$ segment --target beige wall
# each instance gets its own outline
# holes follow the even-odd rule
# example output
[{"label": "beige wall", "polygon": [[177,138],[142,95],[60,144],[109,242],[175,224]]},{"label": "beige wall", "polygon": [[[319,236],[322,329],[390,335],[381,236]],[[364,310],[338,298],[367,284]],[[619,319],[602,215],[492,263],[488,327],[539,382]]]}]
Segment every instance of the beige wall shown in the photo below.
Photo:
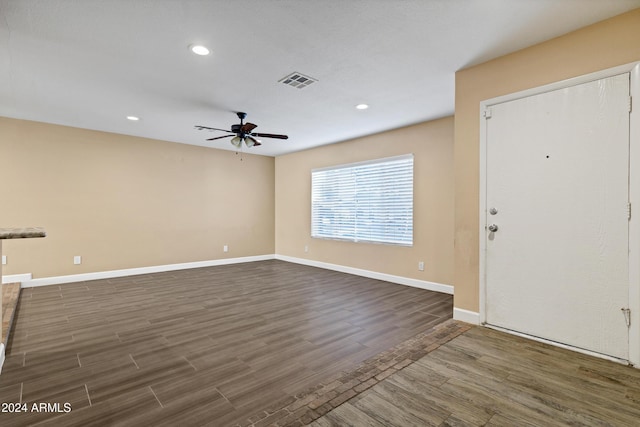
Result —
[{"label": "beige wall", "polygon": [[[274,158],[244,154],[243,162],[234,152],[19,120],[0,118],[0,226],[44,226],[49,234],[45,239],[6,240],[2,246],[9,263],[2,269],[5,275],[33,273],[34,278],[54,276],[274,253]],[[82,255],[82,265],[73,265],[73,255]],[[229,253],[222,252],[223,245],[229,245]]]},{"label": "beige wall", "polygon": [[[453,270],[453,118],[450,117],[357,139],[282,156],[276,158],[276,253],[284,255],[445,284],[452,284]],[[316,239],[310,238],[311,196],[311,169],[398,155],[414,153],[414,247],[361,243]],[[425,271],[418,271],[418,261],[425,261]],[[309,248],[309,253],[303,252],[306,244]]]},{"label": "beige wall", "polygon": [[479,103],[484,100],[640,60],[640,8],[630,12],[579,30],[549,41],[456,73],[455,154],[455,272],[454,282],[455,290],[454,302],[456,307],[476,312],[479,310]]}]

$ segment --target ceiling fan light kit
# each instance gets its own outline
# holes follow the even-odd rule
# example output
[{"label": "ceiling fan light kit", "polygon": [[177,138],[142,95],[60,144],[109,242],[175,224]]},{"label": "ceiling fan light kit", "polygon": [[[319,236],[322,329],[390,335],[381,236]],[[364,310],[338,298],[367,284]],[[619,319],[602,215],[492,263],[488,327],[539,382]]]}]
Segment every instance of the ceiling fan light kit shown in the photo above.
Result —
[{"label": "ceiling fan light kit", "polygon": [[260,133],[255,133],[251,132],[258,126],[252,123],[244,123],[247,114],[243,112],[236,112],[237,115],[240,120],[240,124],[235,124],[231,126],[231,130],[222,129],[196,125],[195,128],[201,130],[220,131],[229,133],[230,134],[207,139],[209,141],[230,137],[232,137],[231,142],[232,145],[237,148],[241,148],[243,142],[248,147],[260,146],[262,142],[255,137],[282,139],[288,139],[288,135]]}]

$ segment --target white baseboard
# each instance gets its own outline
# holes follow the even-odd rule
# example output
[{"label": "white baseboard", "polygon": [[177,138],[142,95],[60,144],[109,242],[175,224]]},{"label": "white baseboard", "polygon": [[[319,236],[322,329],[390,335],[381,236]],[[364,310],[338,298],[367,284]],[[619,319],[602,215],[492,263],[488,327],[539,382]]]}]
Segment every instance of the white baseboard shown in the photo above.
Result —
[{"label": "white baseboard", "polygon": [[26,281],[30,281],[32,278],[32,274],[28,273],[26,274],[6,275],[2,276],[2,284],[13,283],[21,283]]},{"label": "white baseboard", "polygon": [[31,279],[22,282],[22,288],[30,287],[43,286],[76,282],[93,280],[106,279],[127,276],[162,272],[214,266],[233,264],[257,261],[270,260],[275,258],[274,254],[251,256],[203,261],[135,268],[116,270],[97,272],[60,276]]},{"label": "white baseboard", "polygon": [[453,286],[449,285],[426,281],[399,276],[367,270],[306,259],[276,254],[275,259],[336,271],[347,273],[369,278],[376,279],[418,288],[428,290],[449,294],[453,295]]},{"label": "white baseboard", "polygon": [[5,352],[4,343],[0,343],[0,373],[1,373],[4,361],[5,361]]},{"label": "white baseboard", "polygon": [[337,271],[414,287],[453,295],[453,286],[449,285],[415,279],[367,270],[282,255],[269,254],[267,255],[253,256],[164,265],[116,270],[49,277],[32,279],[32,274],[23,274],[3,277],[11,278],[13,282],[21,282],[23,288],[41,286],[114,278],[127,276],[188,269],[274,259]]},{"label": "white baseboard", "polygon": [[458,320],[467,323],[478,325],[480,324],[480,316],[478,312],[474,312],[460,308],[454,307],[453,312],[453,316],[454,320]]}]

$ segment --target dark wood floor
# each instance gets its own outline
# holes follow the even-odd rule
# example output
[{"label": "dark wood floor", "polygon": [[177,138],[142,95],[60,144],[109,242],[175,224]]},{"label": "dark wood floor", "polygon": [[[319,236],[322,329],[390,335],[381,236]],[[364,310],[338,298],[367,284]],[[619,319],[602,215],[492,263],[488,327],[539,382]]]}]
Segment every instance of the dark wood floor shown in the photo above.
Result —
[{"label": "dark wood floor", "polygon": [[635,427],[640,425],[640,370],[481,327],[474,327],[342,405],[312,423],[313,427],[350,426],[397,427],[418,426],[613,426]]},{"label": "dark wood floor", "polygon": [[0,383],[0,402],[71,403],[72,411],[66,414],[33,412],[16,414],[0,413],[0,425],[147,425],[232,425],[339,372],[452,317],[452,296],[280,261],[267,261],[53,286],[23,289]]}]

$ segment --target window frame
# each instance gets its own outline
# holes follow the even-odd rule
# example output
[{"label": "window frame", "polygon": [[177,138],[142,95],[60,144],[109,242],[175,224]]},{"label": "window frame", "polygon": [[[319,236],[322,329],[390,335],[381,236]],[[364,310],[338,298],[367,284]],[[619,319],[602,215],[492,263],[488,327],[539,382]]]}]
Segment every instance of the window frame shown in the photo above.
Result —
[{"label": "window frame", "polygon": [[[415,165],[414,153],[312,169],[311,174],[311,213],[310,230],[311,238],[359,243],[368,243],[412,247],[414,243]],[[381,209],[371,209],[378,207],[381,195],[373,196],[372,190],[378,187],[372,186],[372,181],[384,179],[379,175],[389,173],[388,169],[375,171],[371,166],[379,165],[383,167],[394,162],[404,162],[400,166],[401,171],[390,171],[400,178],[410,179],[410,184],[381,187],[379,191],[395,192],[400,196],[390,200],[397,204],[399,199],[401,207],[396,213],[392,204],[382,204]],[[342,196],[347,197],[344,202],[339,201],[333,204],[327,201],[326,191],[324,195],[324,204],[318,200],[318,192],[324,190],[320,186],[328,181],[343,188]],[[344,223],[324,225],[318,223],[322,218],[320,209],[329,209],[338,211],[335,215],[343,215],[349,219]],[[404,221],[405,231],[397,231],[398,224],[403,220],[391,219],[396,231],[386,232],[380,228],[382,221],[375,220],[389,215],[400,219],[404,215],[411,218]],[[336,181],[332,178],[327,178],[326,172],[351,173],[351,177],[342,176],[343,181]],[[376,172],[375,178],[367,178],[358,185],[358,171],[362,179],[364,172]],[[363,200],[364,210],[357,206],[359,200]],[[369,222],[369,227],[362,228],[362,224]],[[358,195],[365,195],[364,199],[358,199]],[[352,234],[345,234],[350,230]],[[408,202],[411,208],[406,207]],[[407,200],[410,196],[410,204]]]}]

